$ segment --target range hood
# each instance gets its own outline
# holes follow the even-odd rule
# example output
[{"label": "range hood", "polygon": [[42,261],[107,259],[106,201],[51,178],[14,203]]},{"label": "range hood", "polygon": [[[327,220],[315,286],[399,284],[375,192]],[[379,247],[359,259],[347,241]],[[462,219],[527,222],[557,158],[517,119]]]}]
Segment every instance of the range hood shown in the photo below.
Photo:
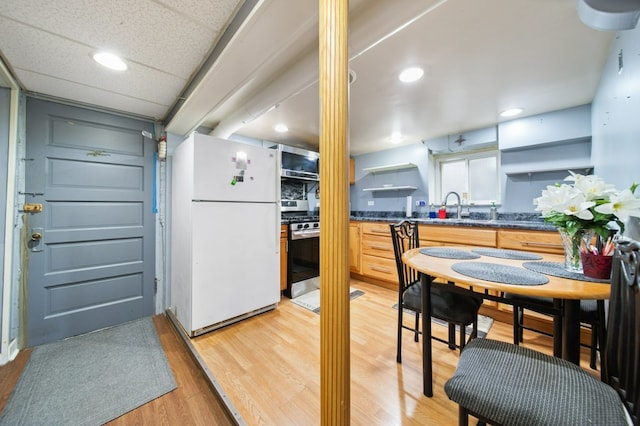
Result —
[{"label": "range hood", "polygon": [[583,23],[592,28],[603,31],[620,31],[634,29],[637,25],[640,14],[640,1],[636,0],[618,0],[614,1],[608,0],[578,0],[578,14]]}]

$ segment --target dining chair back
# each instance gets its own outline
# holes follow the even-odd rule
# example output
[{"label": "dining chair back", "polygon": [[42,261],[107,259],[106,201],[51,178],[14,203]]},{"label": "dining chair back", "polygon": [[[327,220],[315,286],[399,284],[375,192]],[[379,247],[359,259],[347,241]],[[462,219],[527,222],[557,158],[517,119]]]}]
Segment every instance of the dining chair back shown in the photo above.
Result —
[{"label": "dining chair back", "polygon": [[[519,345],[523,340],[523,331],[524,329],[551,336],[555,339],[561,340],[561,336],[556,336],[534,327],[524,324],[524,315],[525,309],[534,311],[540,314],[547,315],[554,317],[554,321],[561,321],[560,310],[555,308],[553,299],[546,297],[531,296],[506,293],[503,297],[509,301],[513,308],[513,332],[514,344]],[[604,300],[581,300],[580,304],[579,319],[581,324],[588,325],[591,333],[590,348],[590,359],[589,364],[592,369],[597,369],[597,352],[602,350],[606,336],[605,327]]]},{"label": "dining chair back", "polygon": [[454,376],[445,383],[445,391],[449,398],[459,404],[459,425],[467,425],[469,413],[487,423],[500,425],[523,424],[548,425],[601,425],[638,425],[640,406],[639,394],[640,382],[640,291],[639,287],[640,261],[640,241],[621,241],[617,245],[613,262],[610,302],[607,321],[607,336],[602,367],[605,380],[601,381],[578,366],[562,359],[508,343],[486,339],[474,339],[461,354]]},{"label": "dining chair back", "polygon": [[636,241],[623,244],[619,244],[612,272],[612,284],[607,325],[607,335],[603,367],[603,373],[606,378],[606,382],[617,391],[632,419],[635,426],[640,418],[640,242]]},{"label": "dining chair back", "polygon": [[[406,329],[414,332],[414,340],[418,343],[420,331],[419,322],[422,304],[422,286],[419,272],[405,264],[402,260],[402,255],[407,251],[419,247],[419,226],[414,222],[406,220],[390,225],[399,282],[398,289],[397,362],[401,364],[402,330]],[[466,341],[466,326],[472,324],[473,326],[470,339],[475,338],[477,333],[478,310],[482,302],[481,297],[447,291],[446,284],[438,283],[433,283],[431,293],[432,316],[448,323],[449,329],[449,338],[445,340],[431,336],[434,339],[448,344],[451,349],[456,349],[455,336],[455,325],[460,328],[460,349],[464,348]],[[415,314],[415,324],[413,328],[404,324],[403,316],[405,308]]]}]

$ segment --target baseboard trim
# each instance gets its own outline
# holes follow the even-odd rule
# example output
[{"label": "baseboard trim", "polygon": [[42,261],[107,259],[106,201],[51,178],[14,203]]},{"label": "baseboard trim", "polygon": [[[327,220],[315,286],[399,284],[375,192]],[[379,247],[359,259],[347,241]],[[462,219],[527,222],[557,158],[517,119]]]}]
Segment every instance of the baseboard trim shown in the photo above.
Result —
[{"label": "baseboard trim", "polygon": [[192,343],[190,338],[171,309],[167,309],[165,313],[169,321],[185,344],[192,357],[206,378],[209,385],[213,392],[224,407],[231,420],[233,420],[237,426],[246,426],[245,422],[240,414],[224,391],[221,385],[217,381],[201,356],[200,356]]}]

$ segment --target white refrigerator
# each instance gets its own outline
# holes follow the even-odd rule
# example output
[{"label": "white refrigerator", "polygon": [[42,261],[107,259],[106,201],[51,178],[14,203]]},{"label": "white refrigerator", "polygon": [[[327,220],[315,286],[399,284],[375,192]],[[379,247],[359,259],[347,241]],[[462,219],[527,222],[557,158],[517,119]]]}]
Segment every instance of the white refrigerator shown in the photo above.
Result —
[{"label": "white refrigerator", "polygon": [[276,150],[260,147],[193,133],[175,149],[172,162],[171,307],[177,319],[188,334],[193,337],[274,308],[280,299],[280,267],[279,258],[280,220],[278,163]]}]

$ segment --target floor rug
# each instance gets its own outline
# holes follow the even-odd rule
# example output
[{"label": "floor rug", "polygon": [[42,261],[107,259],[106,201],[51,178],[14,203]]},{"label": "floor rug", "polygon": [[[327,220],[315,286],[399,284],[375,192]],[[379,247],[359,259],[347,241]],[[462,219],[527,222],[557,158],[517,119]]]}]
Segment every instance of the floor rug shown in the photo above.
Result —
[{"label": "floor rug", "polygon": [[[478,314],[478,337],[484,338],[489,331],[493,323],[493,318]],[[432,323],[445,327],[449,325],[444,321],[432,317]],[[471,325],[470,325],[465,328],[465,334],[470,335],[473,329]],[[408,309],[404,309],[404,313],[413,316],[414,312]],[[393,308],[397,309],[398,305],[394,303]],[[459,332],[459,327],[456,325],[456,332]]]},{"label": "floor rug", "polygon": [[[320,313],[320,290],[316,289],[290,300],[295,304],[298,305],[315,313],[318,314]],[[364,294],[364,292],[350,287],[350,301]]]},{"label": "floor rug", "polygon": [[160,343],[152,318],[148,317],[118,326],[35,347],[25,368],[0,418],[0,425],[99,425],[116,418],[176,388],[176,383]]}]

